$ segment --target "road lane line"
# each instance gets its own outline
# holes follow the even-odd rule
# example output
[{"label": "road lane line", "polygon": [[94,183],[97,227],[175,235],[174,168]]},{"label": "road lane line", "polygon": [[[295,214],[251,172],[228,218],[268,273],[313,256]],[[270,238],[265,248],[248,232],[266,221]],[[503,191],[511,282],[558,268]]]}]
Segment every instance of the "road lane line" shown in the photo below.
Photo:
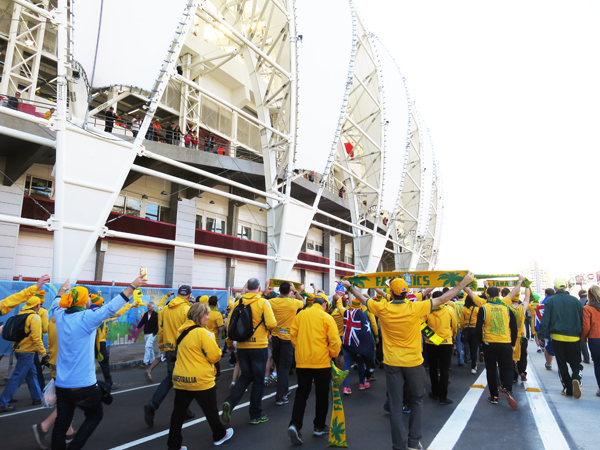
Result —
[{"label": "road lane line", "polygon": [[569,446],[550,408],[543,393],[539,388],[537,373],[534,366],[531,362],[527,365],[530,370],[528,380],[524,384],[526,388],[526,393],[537,427],[539,434],[544,445],[545,450],[569,450]]},{"label": "road lane line", "polygon": [[[20,414],[32,412],[37,411],[43,409],[51,409],[53,408],[37,407],[39,408],[34,408],[15,412],[7,414],[0,414],[0,418],[8,417]],[[161,383],[154,383],[156,384],[151,384],[125,390],[118,390],[110,394],[115,395],[133,391],[157,386]],[[231,371],[234,368],[229,368],[227,369],[221,370],[221,372]]]},{"label": "road lane line", "polygon": [[458,441],[470,418],[487,384],[485,368],[476,381],[469,390],[460,403],[429,446],[429,450],[452,450]]},{"label": "road lane line", "polygon": [[[162,431],[116,447],[111,448],[110,450],[123,450],[128,449],[135,446],[140,445],[155,439],[168,435],[169,429]],[[203,417],[189,422],[184,423],[182,428],[186,428],[205,421],[207,417]],[[232,410],[237,410],[246,407],[250,405],[250,402],[246,402],[238,405]],[[262,397],[262,401],[263,400],[276,396],[276,392],[272,393]],[[298,387],[294,385],[289,387],[290,391]],[[222,411],[218,414],[222,415]]]}]

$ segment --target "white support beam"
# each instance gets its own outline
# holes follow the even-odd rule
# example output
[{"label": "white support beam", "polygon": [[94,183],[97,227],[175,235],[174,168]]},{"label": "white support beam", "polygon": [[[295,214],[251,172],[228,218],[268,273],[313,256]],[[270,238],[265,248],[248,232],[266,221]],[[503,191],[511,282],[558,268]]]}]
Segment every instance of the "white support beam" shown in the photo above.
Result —
[{"label": "white support beam", "polygon": [[23,218],[23,217],[0,214],[0,222],[4,222],[34,227],[39,228],[49,229],[49,223],[45,221]]},{"label": "white support beam", "polygon": [[183,241],[172,240],[137,234],[116,231],[105,228],[102,237],[113,237],[138,241],[190,248],[197,250],[208,251],[216,253],[220,253],[233,256],[243,256],[266,260],[271,260],[276,258],[274,257],[266,255],[215,247],[205,245],[201,245]]},{"label": "white support beam", "polygon": [[349,121],[364,137],[380,151],[382,151],[380,145],[375,142],[351,117],[347,115],[345,115],[345,119]]},{"label": "white support beam", "polygon": [[345,271],[357,273],[366,273],[363,271],[359,271],[361,270],[347,268],[333,265],[329,265],[325,264],[302,260],[297,259],[295,264],[299,264],[311,266],[332,269]]},{"label": "white support beam", "polygon": [[56,141],[38,136],[25,132],[4,126],[0,126],[0,134],[8,136],[25,141],[30,142],[49,147],[54,148],[56,147]]},{"label": "white support beam", "polygon": [[354,238],[355,237],[353,234],[326,224],[313,220],[311,223],[316,226],[319,227],[327,229],[335,232],[341,234]]},{"label": "white support beam", "polygon": [[277,69],[278,71],[289,79],[292,77],[291,73],[286,70],[274,60],[264,52],[257,47],[249,40],[239,32],[232,26],[226,21],[211,11],[207,8],[204,3],[200,3],[200,8],[208,15],[225,27],[238,39],[245,44],[257,54],[259,55],[273,67]]},{"label": "white support beam", "polygon": [[145,156],[182,169],[201,175],[244,190],[248,191],[266,198],[270,198],[279,202],[283,201],[283,198],[275,194],[271,194],[260,190],[212,173],[178,161],[163,156],[144,149],[141,151],[140,156]]},{"label": "white support beam", "polygon": [[371,230],[365,227],[355,223],[349,222],[334,215],[330,213],[321,210],[317,210],[315,213],[320,214],[338,221],[344,224],[353,228],[361,230],[369,234],[373,232],[373,230]]},{"label": "white support beam", "polygon": [[124,98],[128,97],[131,93],[130,91],[126,91],[121,93],[115,97],[105,102],[89,112],[88,114],[88,118],[94,116],[98,113],[108,108],[112,105],[118,102]]},{"label": "white support beam", "polygon": [[363,88],[368,95],[374,102],[376,104],[377,108],[381,109],[381,105],[377,99],[371,92],[361,79],[357,75],[355,72],[354,77],[359,83]]},{"label": "white support beam", "polygon": [[49,20],[54,21],[56,20],[56,15],[50,11],[45,10],[37,6],[26,0],[13,0],[13,2],[23,6],[29,9],[29,10],[33,11]]},{"label": "white support beam", "polygon": [[250,114],[223,99],[196,83],[177,74],[172,77],[172,79],[184,83],[220,104],[236,112],[251,122],[261,127],[265,128],[278,135],[287,141],[289,141],[290,137]]},{"label": "white support beam", "polygon": [[170,175],[157,171],[133,164],[131,168],[132,171],[159,178],[190,187],[200,190],[204,192],[209,192],[213,194],[218,195],[234,200],[259,207],[260,208],[270,209],[271,207],[266,203],[257,202],[240,196],[235,195],[202,185],[202,184],[192,182],[188,180]]},{"label": "white support beam", "polygon": [[378,194],[380,194],[380,190],[376,188],[367,182],[359,176],[350,170],[346,168],[340,164],[336,161],[335,162],[334,160],[333,165],[337,167],[352,177],[368,187]]}]

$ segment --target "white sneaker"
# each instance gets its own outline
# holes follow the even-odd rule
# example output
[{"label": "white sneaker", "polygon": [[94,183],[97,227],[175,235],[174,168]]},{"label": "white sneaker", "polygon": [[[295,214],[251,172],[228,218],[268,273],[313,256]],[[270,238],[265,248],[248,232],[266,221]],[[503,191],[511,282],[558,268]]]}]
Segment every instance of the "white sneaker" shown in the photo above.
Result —
[{"label": "white sneaker", "polygon": [[474,374],[478,373],[477,372],[477,370],[475,369],[471,369],[471,373]]},{"label": "white sneaker", "polygon": [[213,445],[218,446],[222,444],[228,440],[233,436],[234,432],[233,428],[228,428],[226,431],[226,435],[220,440],[219,441],[215,441]]},{"label": "white sneaker", "polygon": [[420,442],[418,443],[418,447],[407,447],[407,450],[423,450],[423,448]]}]

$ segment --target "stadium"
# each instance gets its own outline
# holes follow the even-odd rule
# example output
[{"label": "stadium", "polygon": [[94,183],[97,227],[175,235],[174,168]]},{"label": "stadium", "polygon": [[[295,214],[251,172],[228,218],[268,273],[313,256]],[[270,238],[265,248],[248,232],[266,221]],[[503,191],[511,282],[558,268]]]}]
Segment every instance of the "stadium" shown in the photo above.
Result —
[{"label": "stadium", "polygon": [[129,6],[111,2],[0,0],[0,59],[3,63],[0,87],[0,247],[0,279],[27,280],[51,272],[54,283],[69,278],[85,285],[123,285],[147,266],[150,283],[156,289],[188,284],[199,290],[239,290],[249,277],[286,279],[314,285],[331,294],[338,278],[360,272],[434,270],[438,255],[443,217],[442,178],[427,125],[409,93],[399,65],[408,64],[370,29],[351,0],[310,1],[274,0],[242,1],[172,1],[169,10],[128,11]]}]

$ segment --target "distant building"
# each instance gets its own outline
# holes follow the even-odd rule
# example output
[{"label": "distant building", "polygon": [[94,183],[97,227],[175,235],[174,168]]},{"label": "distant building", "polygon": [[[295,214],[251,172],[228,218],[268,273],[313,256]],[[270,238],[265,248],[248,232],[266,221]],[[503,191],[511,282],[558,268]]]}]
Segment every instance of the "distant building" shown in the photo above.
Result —
[{"label": "distant building", "polygon": [[548,268],[540,268],[538,261],[532,261],[529,267],[522,270],[524,274],[532,283],[532,291],[539,295],[543,295],[544,291],[547,287],[552,287],[553,285],[552,279]]}]

